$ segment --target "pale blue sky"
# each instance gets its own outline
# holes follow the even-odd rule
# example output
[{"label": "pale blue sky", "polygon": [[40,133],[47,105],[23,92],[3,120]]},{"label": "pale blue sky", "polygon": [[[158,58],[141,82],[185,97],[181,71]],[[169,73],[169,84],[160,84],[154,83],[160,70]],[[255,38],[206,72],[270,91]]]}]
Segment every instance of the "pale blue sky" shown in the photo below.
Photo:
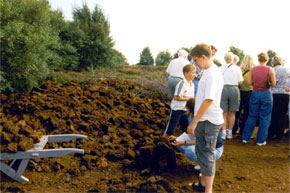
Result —
[{"label": "pale blue sky", "polygon": [[159,51],[163,51],[167,49],[173,54],[178,49],[182,47],[190,47],[202,42],[216,46],[218,51],[215,57],[221,62],[224,63],[223,57],[231,45],[239,48],[243,50],[245,54],[251,54],[255,56],[262,51],[266,52],[269,48],[275,51],[286,61],[286,65],[290,65],[290,54],[289,50],[290,38],[289,20],[290,16],[288,0],[180,0],[49,0],[52,9],[61,9],[66,19],[72,19],[72,11],[74,7],[81,7],[85,1],[92,11],[97,3],[101,7],[108,18],[111,26],[111,35],[115,41],[115,48],[122,52],[127,58],[130,64],[134,64],[138,62],[140,53],[144,47],[149,46],[152,52],[154,60]]}]

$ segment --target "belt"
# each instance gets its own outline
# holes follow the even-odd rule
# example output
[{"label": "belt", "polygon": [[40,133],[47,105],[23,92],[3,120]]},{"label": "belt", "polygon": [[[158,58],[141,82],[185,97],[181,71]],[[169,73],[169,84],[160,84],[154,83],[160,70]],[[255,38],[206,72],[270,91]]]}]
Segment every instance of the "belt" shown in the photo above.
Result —
[{"label": "belt", "polygon": [[223,85],[225,86],[229,86],[238,87],[238,85]]},{"label": "belt", "polygon": [[173,78],[183,79],[183,78],[175,76],[170,76]]}]

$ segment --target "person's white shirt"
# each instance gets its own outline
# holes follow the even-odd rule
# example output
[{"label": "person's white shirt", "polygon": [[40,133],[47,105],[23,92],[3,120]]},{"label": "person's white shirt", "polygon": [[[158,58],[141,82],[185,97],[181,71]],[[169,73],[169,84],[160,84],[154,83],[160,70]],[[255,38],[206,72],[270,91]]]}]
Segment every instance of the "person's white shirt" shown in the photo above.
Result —
[{"label": "person's white shirt", "polygon": [[223,79],[222,74],[220,70],[217,66],[213,64],[210,68],[204,70],[203,74],[199,82],[198,89],[195,102],[195,116],[198,111],[200,107],[204,100],[209,99],[213,100],[213,102],[210,106],[209,108],[199,121],[208,121],[216,125],[220,125],[224,123],[223,115],[223,111],[220,107],[221,96],[223,88]]},{"label": "person's white shirt", "polygon": [[240,81],[241,83],[243,80],[243,78],[241,70],[237,65],[229,64],[225,64],[220,67],[221,72],[222,72],[224,83],[224,85],[229,85],[238,86]]},{"label": "person's white shirt", "polygon": [[166,70],[167,74],[168,72],[170,76],[178,77],[183,79],[184,78],[183,71],[183,67],[188,64],[190,64],[190,62],[182,56],[181,56],[177,58],[172,60],[169,64]]},{"label": "person's white shirt", "polygon": [[[184,79],[177,84],[174,95],[180,96],[186,98],[193,98],[196,96],[194,95],[195,91],[194,84],[192,83],[190,84]],[[178,101],[174,99],[172,99],[171,104],[171,106],[170,106],[172,110],[182,110],[187,111],[186,106],[186,101]]]}]

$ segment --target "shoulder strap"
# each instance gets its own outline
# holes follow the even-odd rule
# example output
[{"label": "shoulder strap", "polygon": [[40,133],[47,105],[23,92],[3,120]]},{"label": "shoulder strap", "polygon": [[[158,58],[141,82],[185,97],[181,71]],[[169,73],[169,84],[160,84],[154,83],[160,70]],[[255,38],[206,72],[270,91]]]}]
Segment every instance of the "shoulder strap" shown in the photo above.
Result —
[{"label": "shoulder strap", "polygon": [[242,77],[243,76],[251,70],[247,70],[243,73]]},{"label": "shoulder strap", "polygon": [[230,66],[229,64],[225,70],[224,70],[222,74],[224,74],[227,70],[232,64],[230,64]]}]

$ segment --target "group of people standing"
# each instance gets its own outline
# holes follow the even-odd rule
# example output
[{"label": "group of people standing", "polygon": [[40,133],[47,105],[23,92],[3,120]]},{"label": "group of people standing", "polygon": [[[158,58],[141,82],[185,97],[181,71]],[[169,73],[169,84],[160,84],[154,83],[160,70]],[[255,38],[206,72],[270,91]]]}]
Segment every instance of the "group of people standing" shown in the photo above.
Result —
[{"label": "group of people standing", "polygon": [[[266,145],[267,140],[275,139],[279,140],[283,137],[284,133],[289,101],[289,93],[286,89],[286,84],[290,79],[290,68],[283,66],[283,60],[280,56],[275,56],[272,61],[273,68],[266,65],[269,59],[268,55],[265,53],[260,53],[258,56],[259,65],[255,65],[254,58],[252,55],[247,55],[242,62],[240,67],[236,65],[233,54],[229,52],[230,53],[225,54],[225,60],[232,58],[232,61],[221,67],[224,79],[224,85],[221,106],[224,112],[224,119],[227,124],[224,124],[222,130],[222,135],[223,139],[232,139],[232,134],[236,134],[239,128],[239,133],[242,137],[242,142],[247,144],[250,139],[257,124],[258,128],[256,144],[259,146]],[[230,86],[232,90],[228,90]],[[228,109],[228,114],[225,113]],[[225,128],[228,125],[228,129]],[[226,103],[229,107],[225,105]]]},{"label": "group of people standing", "polygon": [[[283,66],[283,61],[279,56],[275,56],[272,62],[273,68],[266,65],[269,59],[266,53],[260,53],[258,56],[259,65],[256,66],[252,55],[247,55],[241,63],[241,66],[236,65],[239,61],[239,57],[230,52],[226,53],[224,57],[226,63],[220,67],[214,64],[212,58],[217,50],[214,46],[201,43],[196,45],[191,51],[191,64],[187,59],[188,53],[184,50],[180,50],[178,54],[178,58],[171,61],[166,71],[169,75],[168,86],[168,96],[171,100],[171,109],[169,119],[163,136],[175,141],[172,143],[192,161],[198,161],[202,175],[200,182],[192,184],[192,188],[197,191],[204,192],[212,192],[212,188],[215,172],[215,160],[221,156],[223,148],[223,143],[222,139],[231,139],[235,133],[239,130],[239,134],[242,135],[242,142],[247,143],[251,138],[258,119],[259,127],[257,135],[257,146],[266,145],[266,140],[275,137],[280,140],[284,132],[284,123],[288,109],[290,85],[290,70]],[[182,136],[186,135],[186,137],[175,137],[173,135],[179,123],[183,132]]]}]

